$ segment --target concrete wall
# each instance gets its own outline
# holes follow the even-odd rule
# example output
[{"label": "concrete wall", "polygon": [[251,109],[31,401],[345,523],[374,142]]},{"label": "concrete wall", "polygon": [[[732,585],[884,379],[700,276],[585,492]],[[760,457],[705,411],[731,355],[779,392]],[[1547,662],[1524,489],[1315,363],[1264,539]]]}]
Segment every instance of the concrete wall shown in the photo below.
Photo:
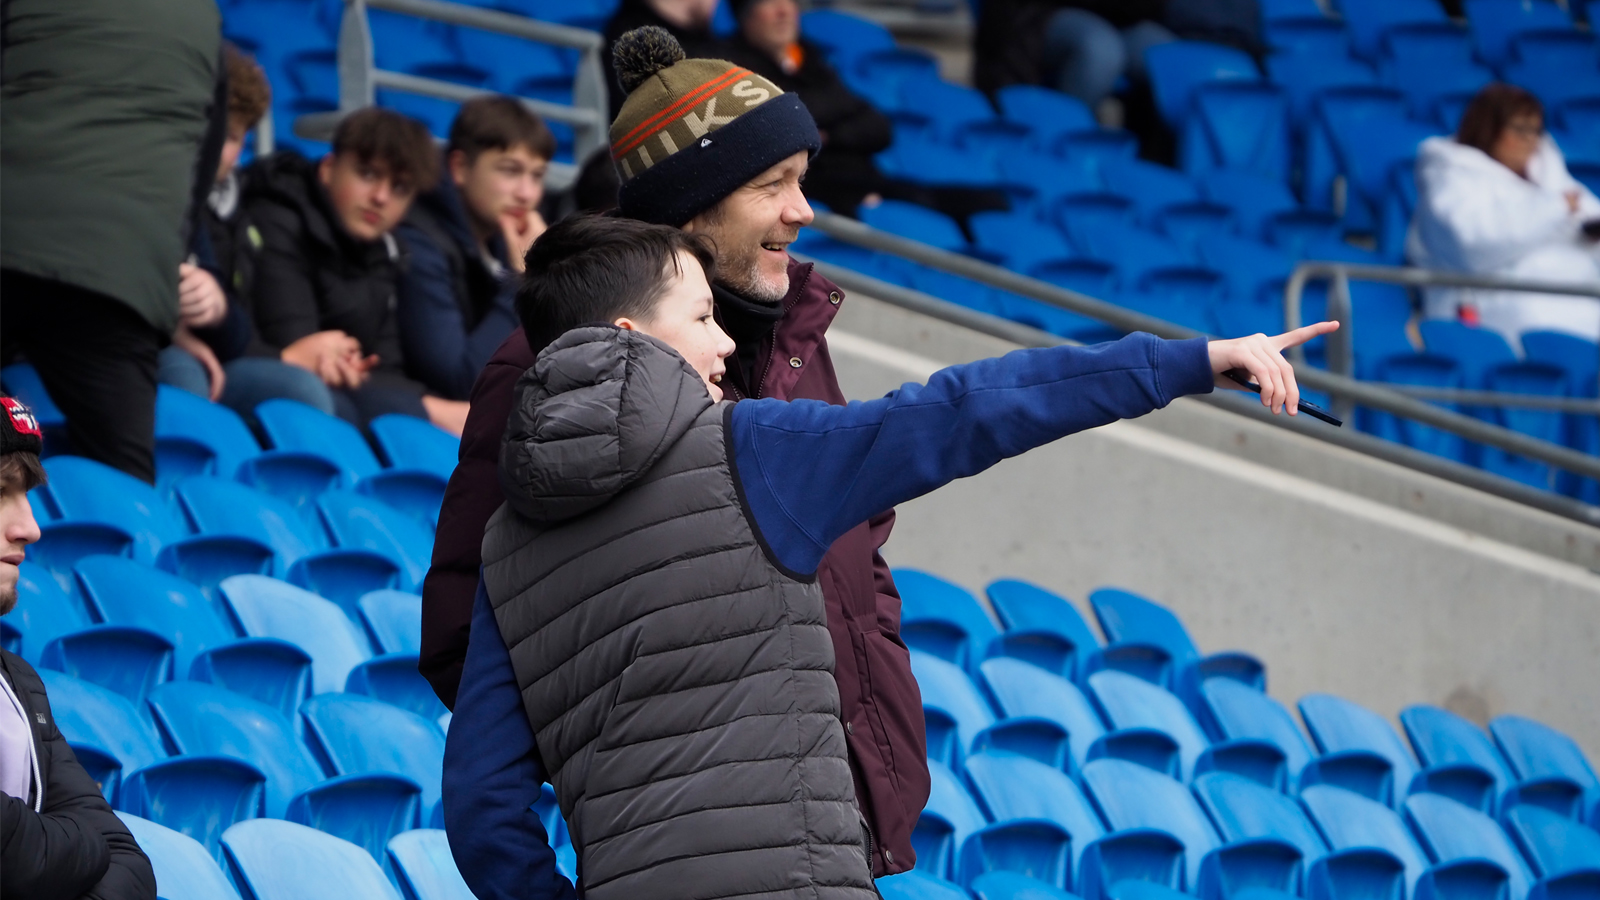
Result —
[{"label": "concrete wall", "polygon": [[[1288,705],[1311,691],[1338,693],[1391,717],[1408,704],[1444,704],[1480,723],[1505,712],[1528,715],[1567,731],[1600,761],[1600,575],[1573,561],[1591,559],[1600,539],[1596,530],[1237,416],[1196,401],[1179,401],[1167,410],[1065,439],[901,507],[899,523],[884,553],[892,565],[923,568],[979,592],[993,578],[1019,576],[1071,597],[1092,624],[1086,595],[1097,586],[1122,586],[1166,603],[1184,619],[1202,650],[1243,649],[1267,663],[1270,693]],[[847,300],[829,340],[847,394],[871,398],[946,364],[1006,351],[1006,343],[856,295]],[[1315,478],[1295,473],[1299,460]]]}]

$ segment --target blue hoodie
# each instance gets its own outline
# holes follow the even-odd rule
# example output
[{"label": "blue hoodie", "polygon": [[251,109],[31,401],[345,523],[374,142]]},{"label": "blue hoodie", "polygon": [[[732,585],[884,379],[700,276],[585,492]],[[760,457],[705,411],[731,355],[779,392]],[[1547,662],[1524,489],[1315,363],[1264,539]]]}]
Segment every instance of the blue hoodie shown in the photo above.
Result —
[{"label": "blue hoodie", "polygon": [[[1066,435],[1160,409],[1179,396],[1210,392],[1214,381],[1205,340],[1163,341],[1145,333],[1102,345],[1027,350],[940,370],[925,385],[909,384],[881,399],[838,406],[816,401],[746,400],[731,408],[727,433],[732,469],[754,527],[775,562],[800,578],[814,572],[831,543],[852,527],[892,507]],[[575,897],[571,884],[558,874],[538,816],[531,810],[546,776],[524,711],[511,661],[481,584],[475,602],[468,653],[446,748],[443,787],[445,820],[454,856],[469,886],[481,900],[552,900]]]}]

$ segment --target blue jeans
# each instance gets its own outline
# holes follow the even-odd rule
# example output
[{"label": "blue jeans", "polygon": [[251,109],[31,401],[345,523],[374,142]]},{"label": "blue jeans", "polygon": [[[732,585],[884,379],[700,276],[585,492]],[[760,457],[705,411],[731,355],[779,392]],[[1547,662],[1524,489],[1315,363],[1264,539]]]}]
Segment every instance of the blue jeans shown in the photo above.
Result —
[{"label": "blue jeans", "polygon": [[1144,78],[1144,54],[1151,46],[1176,40],[1176,35],[1162,25],[1152,21],[1142,21],[1125,30],[1118,29],[1096,14],[1078,8],[1066,8],[1055,12],[1047,22],[1043,53],[1045,70],[1053,73],[1053,85],[1062,92],[1075,97],[1092,107],[1113,92],[1122,76],[1136,81]]},{"label": "blue jeans", "polygon": [[[331,415],[337,414],[333,393],[313,372],[274,359],[257,357],[242,357],[224,365],[225,382],[221,402],[248,420],[252,419],[255,406],[267,400],[280,398],[298,401]],[[205,367],[192,355],[176,346],[169,346],[160,353],[157,380],[208,399],[210,392],[209,378]]]}]

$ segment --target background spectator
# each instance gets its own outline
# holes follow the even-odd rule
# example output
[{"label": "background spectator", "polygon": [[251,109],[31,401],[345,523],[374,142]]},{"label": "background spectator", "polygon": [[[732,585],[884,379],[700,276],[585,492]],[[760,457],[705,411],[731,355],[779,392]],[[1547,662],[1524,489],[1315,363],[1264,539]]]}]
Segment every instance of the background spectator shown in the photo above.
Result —
[{"label": "background spectator", "polygon": [[331,392],[312,372],[279,361],[277,352],[257,339],[247,302],[253,265],[249,223],[240,212],[241,183],[237,166],[248,133],[255,128],[270,106],[271,90],[263,69],[228,42],[223,52],[227,91],[227,128],[213,185],[204,203],[197,207],[191,233],[190,259],[179,266],[179,325],[171,345],[160,353],[159,381],[223,403],[248,417],[258,403],[275,398],[293,399],[332,414],[335,409]]},{"label": "background spectator", "polygon": [[[18,655],[0,648],[0,837],[0,896],[41,900],[84,897],[88,900],[154,900],[156,879],[148,859],[113,811],[56,726],[44,685],[35,670]],[[9,397],[0,397],[0,545],[0,617],[13,611],[18,599],[19,564],[27,546],[41,537],[26,493],[47,477],[37,458],[43,447],[38,424],[26,407]]]},{"label": "background spectator", "polygon": [[255,267],[252,301],[256,328],[265,342],[280,351],[282,360],[315,373],[332,389],[340,416],[361,424],[384,413],[414,414],[459,435],[467,404],[425,395],[423,386],[405,376],[396,311],[401,249],[391,233],[406,213],[417,191],[431,188],[438,177],[438,159],[430,136],[422,124],[385,109],[365,108],[346,116],[335,133],[331,152],[315,163],[288,150],[263,160],[249,180],[245,209],[261,236],[262,246]]},{"label": "background spectator", "polygon": [[[1421,145],[1416,166],[1418,201],[1408,244],[1408,254],[1417,265],[1455,271],[1575,283],[1600,284],[1600,262],[1595,242],[1582,233],[1582,222],[1600,217],[1600,201],[1568,172],[1561,152],[1545,131],[1542,105],[1532,94],[1511,85],[1493,84],[1483,89],[1468,106],[1455,136],[1430,138]],[[1518,292],[1432,288],[1426,291],[1426,314],[1436,318],[1462,318],[1500,332],[1516,348],[1524,331],[1555,330],[1600,340],[1600,302],[1592,298]]]},{"label": "background spectator", "polygon": [[538,209],[544,194],[544,180],[556,143],[548,127],[518,99],[491,95],[464,103],[452,125],[439,187],[420,196],[397,231],[410,256],[399,283],[400,334],[407,372],[443,398],[466,400],[475,378],[497,347],[517,326],[513,301],[526,250],[546,227]]},{"label": "background spectator", "polygon": [[196,186],[209,187],[212,156],[201,157],[210,126],[220,142],[223,118],[217,93],[220,23],[214,0],[7,0],[0,15],[0,191],[5,205],[0,224],[0,341],[0,361],[9,363],[22,353],[34,365],[50,395],[66,416],[73,451],[154,482],[154,407],[158,356],[179,321],[179,266],[187,251],[186,213]]},{"label": "background spectator", "polygon": [[717,43],[710,27],[719,0],[622,0],[603,31],[602,66],[607,78],[612,119],[617,116],[629,92],[616,80],[611,47],[622,34],[639,27],[654,26],[663,28],[675,38],[689,56],[711,56]]},{"label": "background spectator", "polygon": [[893,136],[891,121],[864,99],[851,91],[824,57],[821,48],[800,36],[798,3],[794,0],[737,0],[733,5],[740,29],[720,51],[726,58],[769,79],[784,91],[798,93],[815,120],[824,145],[806,175],[805,194],[842,214],[853,216],[865,197],[870,203],[885,191],[885,180],[871,157],[889,146]]}]

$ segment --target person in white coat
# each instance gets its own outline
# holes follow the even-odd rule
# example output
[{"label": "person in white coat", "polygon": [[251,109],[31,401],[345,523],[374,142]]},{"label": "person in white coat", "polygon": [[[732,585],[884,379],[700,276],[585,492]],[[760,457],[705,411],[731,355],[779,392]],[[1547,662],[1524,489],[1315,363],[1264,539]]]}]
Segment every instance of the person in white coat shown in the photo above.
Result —
[{"label": "person in white coat", "polygon": [[[1508,84],[1492,84],[1483,89],[1467,107],[1455,137],[1432,137],[1421,144],[1416,164],[1417,202],[1406,249],[1413,264],[1426,268],[1600,287],[1600,246],[1584,234],[1583,223],[1600,218],[1600,199],[1569,174],[1561,152],[1544,129],[1542,105],[1531,93]],[[1552,330],[1600,341],[1600,299],[1566,295],[1474,289],[1429,288],[1425,293],[1425,314],[1431,318],[1459,319],[1498,331],[1517,349],[1524,331]]]}]

